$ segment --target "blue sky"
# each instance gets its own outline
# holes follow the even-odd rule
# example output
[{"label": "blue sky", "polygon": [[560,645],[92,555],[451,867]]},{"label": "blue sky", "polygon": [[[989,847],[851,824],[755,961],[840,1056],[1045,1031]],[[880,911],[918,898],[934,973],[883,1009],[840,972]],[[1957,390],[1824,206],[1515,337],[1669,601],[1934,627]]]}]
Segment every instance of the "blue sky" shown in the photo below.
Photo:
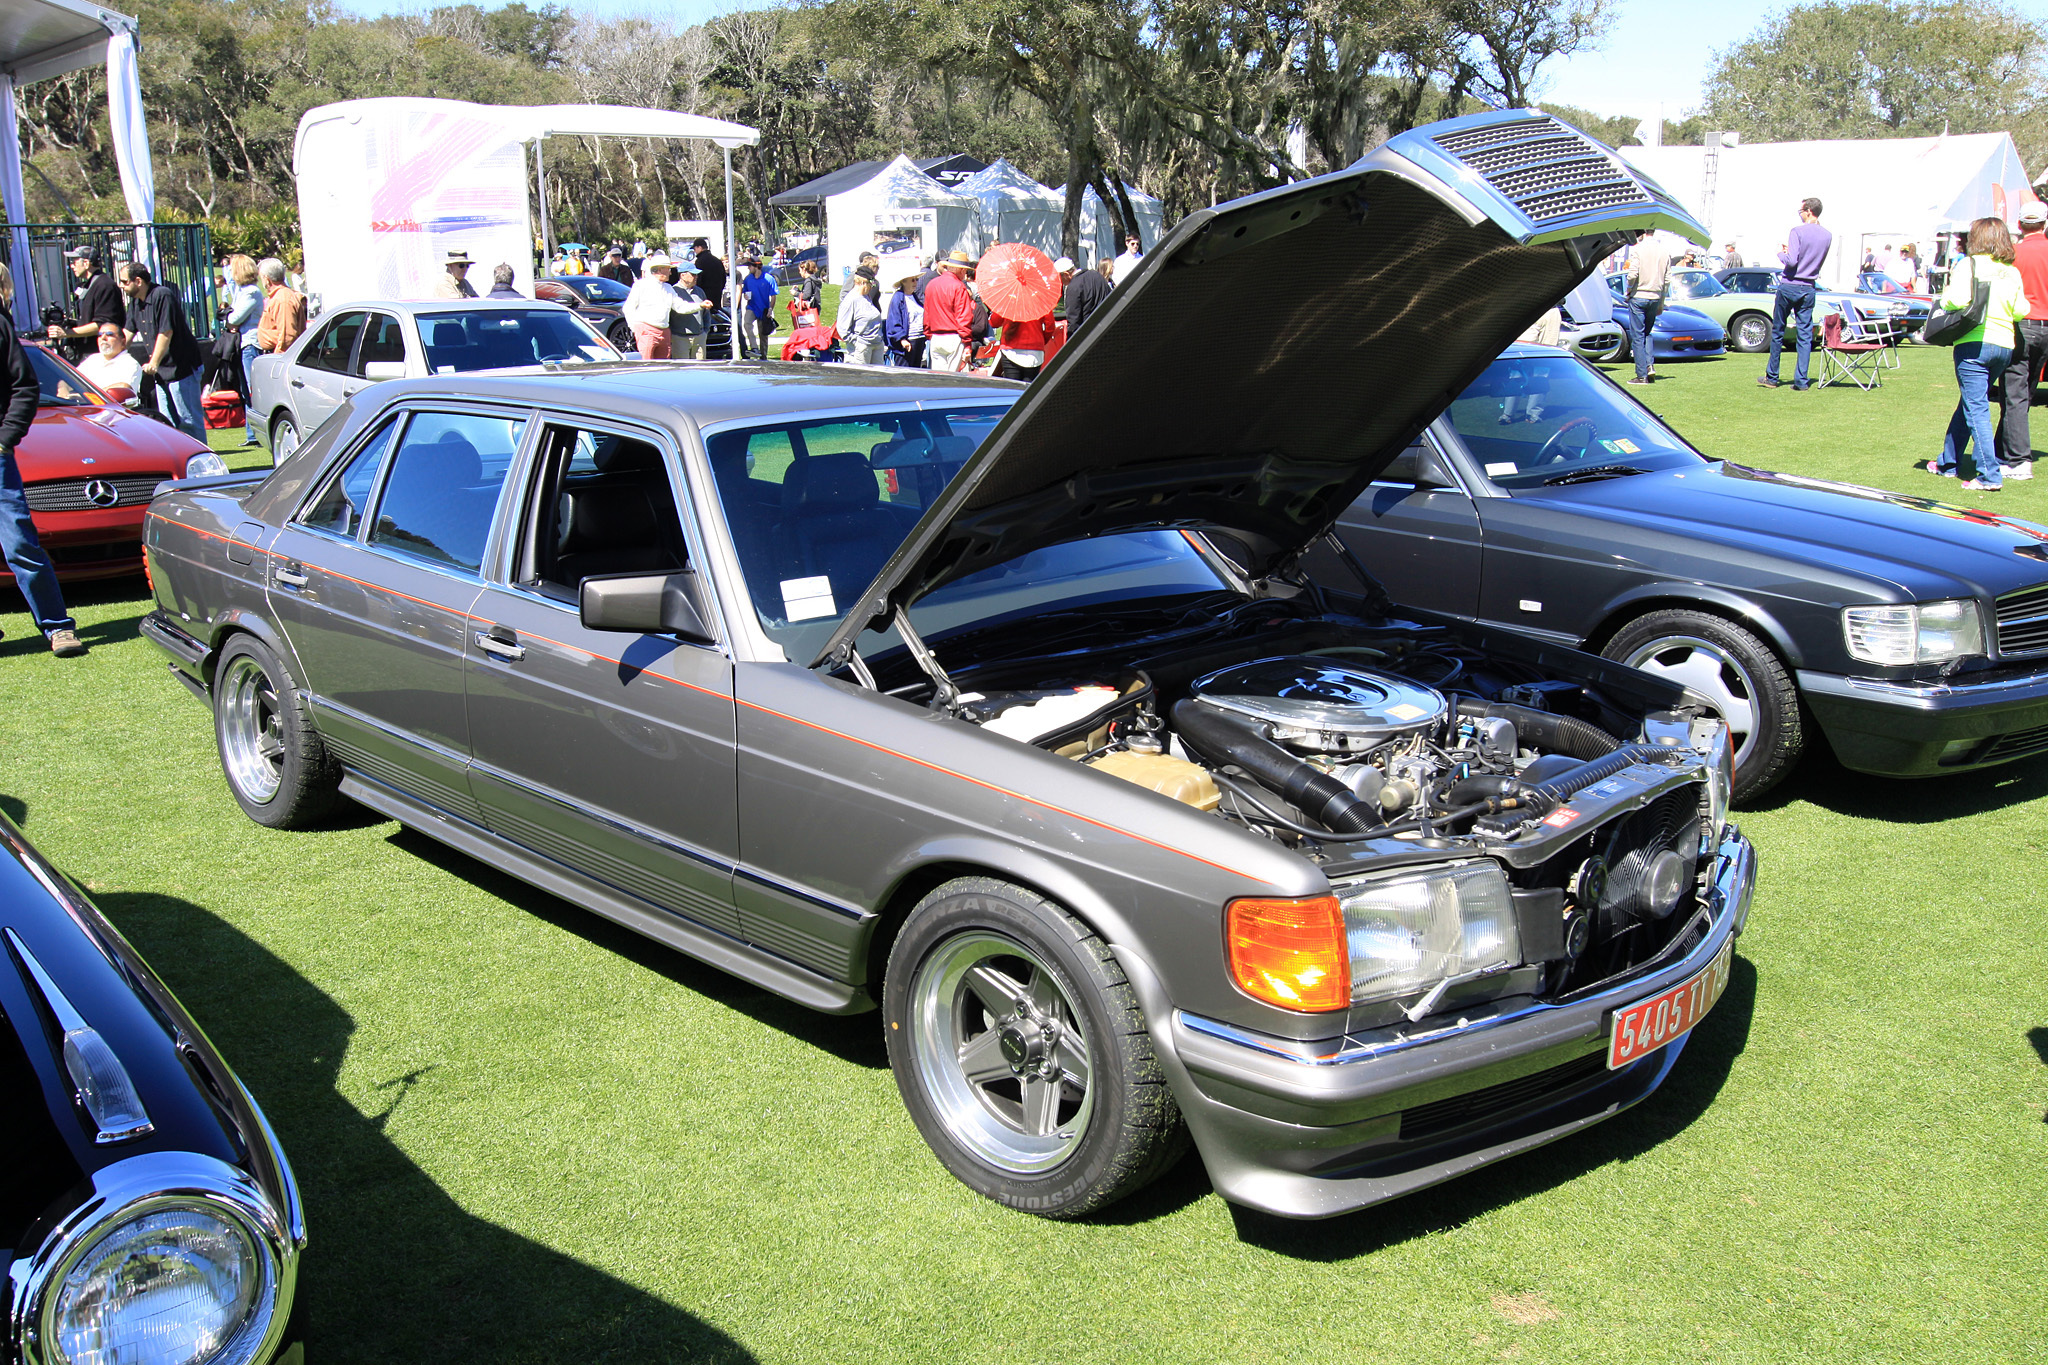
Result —
[{"label": "blue sky", "polygon": [[[1716,54],[1749,37],[1773,14],[1787,7],[1783,0],[1716,0],[1712,3],[1674,3],[1670,0],[1618,0],[1616,21],[1601,49],[1550,63],[1539,75],[1540,97],[1610,116],[1627,113],[1644,118],[1659,112],[1675,120],[1696,105]],[[568,0],[576,8],[594,10],[607,17],[650,12],[691,23],[746,5],[739,0],[683,0],[663,6],[645,0]],[[361,15],[430,9],[430,0],[337,0],[341,8]],[[2048,0],[2005,0],[2029,18],[2048,24]],[[477,0],[488,7],[500,0]]]}]

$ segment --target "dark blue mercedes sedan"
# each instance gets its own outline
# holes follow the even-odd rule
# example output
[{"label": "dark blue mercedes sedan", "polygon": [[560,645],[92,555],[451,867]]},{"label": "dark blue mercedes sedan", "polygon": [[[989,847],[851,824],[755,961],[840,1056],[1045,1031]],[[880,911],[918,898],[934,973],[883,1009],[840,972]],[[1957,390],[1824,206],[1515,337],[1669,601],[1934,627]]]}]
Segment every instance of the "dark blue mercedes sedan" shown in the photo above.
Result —
[{"label": "dark blue mercedes sedan", "polygon": [[[2048,753],[2048,527],[1934,499],[1771,472],[1709,459],[1590,365],[1555,349],[1517,345],[1491,364],[1339,520],[1337,536],[1401,604],[1506,625],[1601,654],[1684,684],[1728,722],[1736,749],[1736,799],[1755,798],[1789,772],[1817,730],[1849,769],[1899,778],[1947,773]],[[1343,587],[1355,572],[1328,549],[1310,563],[1321,581]]]}]

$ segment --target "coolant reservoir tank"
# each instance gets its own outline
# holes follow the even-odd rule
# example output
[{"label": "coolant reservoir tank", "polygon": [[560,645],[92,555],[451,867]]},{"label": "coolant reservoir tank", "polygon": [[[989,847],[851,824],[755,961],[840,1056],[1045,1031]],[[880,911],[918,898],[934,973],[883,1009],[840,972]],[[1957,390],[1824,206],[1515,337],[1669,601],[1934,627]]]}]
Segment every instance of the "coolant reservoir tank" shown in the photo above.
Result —
[{"label": "coolant reservoir tank", "polygon": [[1207,771],[1196,764],[1165,754],[1152,754],[1127,751],[1113,751],[1089,762],[1090,766],[1204,811],[1215,810],[1220,800],[1219,790]]}]

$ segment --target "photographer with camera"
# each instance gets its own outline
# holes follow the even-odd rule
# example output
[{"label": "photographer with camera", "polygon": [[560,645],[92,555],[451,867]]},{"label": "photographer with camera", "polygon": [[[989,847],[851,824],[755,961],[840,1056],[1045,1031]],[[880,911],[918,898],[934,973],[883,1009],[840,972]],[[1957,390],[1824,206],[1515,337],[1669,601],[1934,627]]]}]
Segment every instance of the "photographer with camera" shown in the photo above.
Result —
[{"label": "photographer with camera", "polygon": [[102,324],[111,323],[118,327],[126,326],[127,308],[122,289],[114,279],[98,269],[96,252],[90,246],[80,246],[64,254],[79,284],[75,294],[79,302],[75,322],[54,304],[44,310],[43,318],[50,338],[67,344],[67,350],[84,351],[84,345],[96,337]]}]

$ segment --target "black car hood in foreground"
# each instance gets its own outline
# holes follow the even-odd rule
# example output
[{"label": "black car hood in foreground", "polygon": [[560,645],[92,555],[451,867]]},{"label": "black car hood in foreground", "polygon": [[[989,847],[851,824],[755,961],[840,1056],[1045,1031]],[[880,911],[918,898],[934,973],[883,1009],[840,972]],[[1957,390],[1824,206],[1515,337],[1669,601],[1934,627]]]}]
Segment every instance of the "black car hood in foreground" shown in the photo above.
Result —
[{"label": "black car hood in foreground", "polygon": [[1516,111],[1457,119],[1400,134],[1346,170],[1193,213],[1179,223],[1053,360],[921,520],[829,640],[818,661],[842,662],[859,633],[944,583],[1037,548],[1087,537],[1174,525],[1223,532],[1239,544],[1255,577],[1302,550],[1519,333],[1590,273],[1626,229],[1664,227],[1703,243],[1708,235],[1666,193],[1601,145],[1540,112]]}]

